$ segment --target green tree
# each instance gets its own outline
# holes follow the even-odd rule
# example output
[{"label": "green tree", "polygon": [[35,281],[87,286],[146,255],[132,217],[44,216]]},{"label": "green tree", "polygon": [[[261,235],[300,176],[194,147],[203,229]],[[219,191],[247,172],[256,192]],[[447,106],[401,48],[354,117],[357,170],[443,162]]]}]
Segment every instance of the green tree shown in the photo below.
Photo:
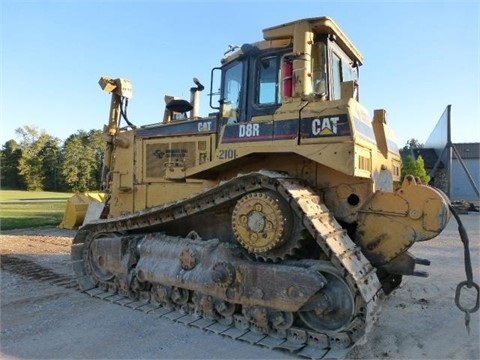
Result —
[{"label": "green tree", "polygon": [[50,191],[58,191],[63,190],[62,185],[62,178],[60,170],[60,150],[59,143],[58,139],[51,138],[47,141],[42,148],[39,153],[43,166],[43,173],[44,177],[43,184],[43,190]]},{"label": "green tree", "polygon": [[19,189],[26,189],[23,179],[19,173],[18,167],[22,152],[18,144],[15,140],[11,139],[4,144],[0,153],[0,182],[2,188]]},{"label": "green tree", "polygon": [[102,159],[105,148],[105,143],[102,137],[102,132],[98,130],[91,130],[88,133],[80,129],[76,134],[71,135],[65,142],[62,151],[62,161],[61,172],[67,186],[72,190],[78,192],[82,192],[90,190],[97,190],[100,188]]},{"label": "green tree", "polygon": [[409,174],[414,175],[416,163],[416,161],[413,155],[409,155],[405,158],[407,159],[402,163],[401,174],[401,178],[403,182],[404,177]]},{"label": "green tree", "polygon": [[423,184],[429,184],[431,178],[428,174],[425,168],[425,165],[424,160],[422,156],[418,156],[418,157],[415,164],[415,170],[414,175],[418,177],[419,177]]},{"label": "green tree", "polygon": [[92,173],[92,176],[94,181],[94,185],[91,190],[100,190],[102,178],[103,159],[106,149],[106,144],[103,132],[99,130],[90,130],[89,135],[90,141],[90,145],[92,148],[94,154],[95,164],[96,165]]},{"label": "green tree", "polygon": [[422,148],[425,146],[416,139],[414,137],[406,142],[406,144],[403,148],[403,150],[416,149]]},{"label": "green tree", "polygon": [[416,177],[420,178],[423,184],[428,184],[430,180],[430,176],[427,174],[422,156],[418,156],[416,161],[413,155],[407,155],[406,160],[402,164],[401,176],[402,182],[406,175],[412,175]]},{"label": "green tree", "polygon": [[23,178],[25,182],[27,190],[50,190],[56,187],[52,183],[52,171],[51,167],[53,159],[58,152],[60,140],[47,134],[44,130],[40,130],[34,126],[25,126],[15,130],[16,134],[22,139],[19,145],[21,150],[21,155],[18,166],[19,173]]}]

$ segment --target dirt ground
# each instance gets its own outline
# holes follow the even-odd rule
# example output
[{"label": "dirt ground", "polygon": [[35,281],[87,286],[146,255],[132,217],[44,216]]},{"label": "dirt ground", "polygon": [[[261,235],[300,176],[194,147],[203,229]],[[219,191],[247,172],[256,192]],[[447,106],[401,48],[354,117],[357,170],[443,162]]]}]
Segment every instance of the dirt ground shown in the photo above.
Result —
[{"label": "dirt ground", "polygon": [[[288,353],[270,350],[183,325],[164,318],[160,319],[145,313],[97,299],[81,293],[67,285],[73,276],[69,261],[69,247],[75,232],[48,228],[42,229],[7,231],[0,234],[0,252],[2,259],[0,312],[0,359],[208,359],[290,359],[296,357]],[[456,230],[456,222],[452,220],[442,235],[431,241],[417,244],[410,250],[415,256],[432,260],[431,266],[425,269],[430,273],[429,278],[409,277],[385,302],[380,318],[365,344],[354,348],[347,357],[351,359],[395,358],[402,359],[480,359],[479,330],[479,313],[472,314],[468,336],[464,323],[464,314],[457,309],[454,303],[454,294],[457,283],[465,279],[463,260],[463,249]],[[477,212],[460,216],[469,233],[474,279],[480,283],[479,263],[480,249],[480,216]],[[474,291],[466,291],[462,298],[471,307],[475,297]],[[24,275],[33,266],[39,274],[37,279]]]}]

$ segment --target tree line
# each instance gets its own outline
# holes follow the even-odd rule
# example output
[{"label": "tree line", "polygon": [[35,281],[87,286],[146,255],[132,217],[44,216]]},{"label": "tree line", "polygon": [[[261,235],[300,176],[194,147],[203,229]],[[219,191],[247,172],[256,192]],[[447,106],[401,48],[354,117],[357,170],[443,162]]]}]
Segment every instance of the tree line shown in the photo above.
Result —
[{"label": "tree line", "polygon": [[[44,130],[40,131],[35,126],[25,126],[15,130],[16,134],[20,139],[20,143],[12,139],[7,141],[2,147],[0,154],[0,183],[2,189],[8,189],[69,192],[80,192],[96,190],[100,190],[103,158],[106,147],[101,130],[91,130],[87,132],[79,129],[75,134],[71,135],[62,143],[60,139],[47,134]],[[425,169],[423,158],[420,156],[416,159],[409,154],[402,167],[402,180],[405,175],[410,174],[420,177],[423,183],[428,184],[430,179]],[[402,150],[420,148],[424,146],[415,139],[410,139]]]},{"label": "tree line", "polygon": [[101,130],[92,130],[88,131],[80,130],[70,136],[63,142],[58,138],[50,135],[34,126],[25,126],[14,130],[20,142],[13,139],[9,140],[3,144],[0,154],[0,181],[2,189],[11,189],[37,191],[82,192],[92,190],[100,190],[102,162],[106,146]]}]

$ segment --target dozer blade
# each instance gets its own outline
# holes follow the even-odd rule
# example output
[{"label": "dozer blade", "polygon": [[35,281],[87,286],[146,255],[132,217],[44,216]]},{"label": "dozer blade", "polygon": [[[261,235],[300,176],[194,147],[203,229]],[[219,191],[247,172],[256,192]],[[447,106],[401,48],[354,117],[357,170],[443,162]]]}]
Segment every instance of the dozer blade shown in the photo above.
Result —
[{"label": "dozer blade", "polygon": [[84,223],[99,219],[104,206],[105,198],[105,194],[98,192],[86,192],[84,193],[77,193],[68,199],[63,219],[58,227],[65,229],[76,229]]}]

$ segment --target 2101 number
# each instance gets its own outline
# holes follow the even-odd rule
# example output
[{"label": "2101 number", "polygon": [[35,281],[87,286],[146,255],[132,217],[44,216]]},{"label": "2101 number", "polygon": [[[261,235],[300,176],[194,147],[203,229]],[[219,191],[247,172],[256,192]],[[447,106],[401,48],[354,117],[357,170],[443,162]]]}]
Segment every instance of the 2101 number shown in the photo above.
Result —
[{"label": "2101 number", "polygon": [[219,152],[218,158],[221,160],[235,159],[237,156],[236,149],[220,149]]}]

